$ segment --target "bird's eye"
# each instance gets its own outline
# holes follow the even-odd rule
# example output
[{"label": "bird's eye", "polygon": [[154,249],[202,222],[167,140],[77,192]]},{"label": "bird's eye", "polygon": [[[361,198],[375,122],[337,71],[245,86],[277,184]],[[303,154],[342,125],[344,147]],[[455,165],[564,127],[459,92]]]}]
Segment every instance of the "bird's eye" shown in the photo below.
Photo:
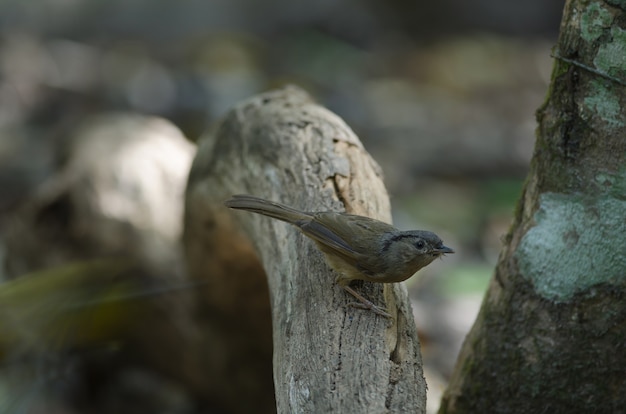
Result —
[{"label": "bird's eye", "polygon": [[415,244],[416,248],[421,250],[422,249],[425,247],[425,242],[422,240],[418,240]]}]

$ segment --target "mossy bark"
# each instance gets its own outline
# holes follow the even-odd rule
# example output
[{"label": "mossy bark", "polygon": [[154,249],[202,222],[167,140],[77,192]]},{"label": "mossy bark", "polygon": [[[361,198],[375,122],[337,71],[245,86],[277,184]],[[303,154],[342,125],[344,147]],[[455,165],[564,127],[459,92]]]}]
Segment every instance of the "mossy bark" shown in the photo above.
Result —
[{"label": "mossy bark", "polygon": [[479,315],[462,348],[456,368],[442,402],[440,413],[609,413],[624,412],[626,405],[626,261],[626,115],[626,57],[625,2],[569,0],[565,6],[559,41],[554,50],[555,61],[549,95],[537,114],[538,123],[537,138],[531,169],[510,230]]}]

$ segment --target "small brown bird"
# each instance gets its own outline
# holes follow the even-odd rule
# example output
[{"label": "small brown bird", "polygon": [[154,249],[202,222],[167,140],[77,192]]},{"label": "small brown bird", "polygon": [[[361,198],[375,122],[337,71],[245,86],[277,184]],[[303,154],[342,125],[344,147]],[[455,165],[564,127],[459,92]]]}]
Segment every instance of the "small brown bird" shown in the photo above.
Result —
[{"label": "small brown bird", "polygon": [[230,208],[250,211],[284,221],[297,227],[307,236],[315,241],[318,247],[324,254],[327,262],[338,274],[335,282],[361,302],[353,305],[371,310],[380,315],[390,317],[391,315],[362,296],[348,285],[354,280],[362,280],[371,282],[390,283],[404,281],[437,258],[447,253],[455,253],[452,249],[443,245],[442,241],[435,233],[420,230],[402,231],[386,223],[367,217],[337,212],[305,212],[274,202],[249,195],[235,195],[224,203]]}]

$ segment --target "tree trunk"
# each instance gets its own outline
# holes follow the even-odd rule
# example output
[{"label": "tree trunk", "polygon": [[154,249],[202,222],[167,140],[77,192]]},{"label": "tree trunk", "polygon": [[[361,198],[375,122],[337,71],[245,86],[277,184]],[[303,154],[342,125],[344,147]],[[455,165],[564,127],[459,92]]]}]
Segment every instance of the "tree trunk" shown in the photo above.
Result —
[{"label": "tree trunk", "polygon": [[626,31],[620,27],[624,20],[624,2],[569,0],[565,6],[560,38],[554,52],[555,58],[551,87],[546,101],[537,113],[539,128],[530,172],[503,250],[477,320],[463,345],[456,368],[442,402],[440,413],[615,413],[626,411],[626,308],[625,304],[626,259],[626,122],[623,109],[626,105]]},{"label": "tree trunk", "polygon": [[[224,385],[233,388],[232,399],[254,400],[254,396],[243,396],[238,382],[232,380],[232,371],[243,372],[242,354],[255,349],[263,355],[269,348],[270,329],[263,319],[270,316],[266,280],[269,287],[273,333],[273,371],[277,410],[281,413],[356,412],[360,413],[407,412],[419,413],[425,410],[425,386],[418,340],[404,285],[361,284],[356,288],[377,304],[384,304],[395,317],[391,321],[374,313],[346,306],[352,299],[333,282],[335,277],[312,242],[288,224],[245,212],[232,212],[223,206],[223,201],[233,194],[246,193],[281,202],[303,210],[342,210],[390,221],[389,202],[379,168],[366,152],[353,132],[335,115],[316,105],[302,91],[289,88],[256,97],[239,105],[228,114],[214,134],[201,142],[188,185],[185,239],[190,273],[207,284],[201,289],[207,316],[220,328],[219,346],[206,352],[218,352],[224,369],[214,375],[223,375]],[[269,382],[271,373],[247,369],[249,384]]]}]

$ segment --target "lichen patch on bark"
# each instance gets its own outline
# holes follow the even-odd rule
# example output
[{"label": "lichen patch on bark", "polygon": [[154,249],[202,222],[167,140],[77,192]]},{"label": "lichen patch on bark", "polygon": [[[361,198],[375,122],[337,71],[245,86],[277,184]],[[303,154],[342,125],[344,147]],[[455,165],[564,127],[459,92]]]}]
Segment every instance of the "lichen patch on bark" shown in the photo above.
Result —
[{"label": "lichen patch on bark", "polygon": [[539,207],[534,217],[536,224],[523,236],[515,256],[522,275],[533,284],[537,293],[545,298],[557,301],[568,301],[577,293],[601,283],[618,284],[626,282],[626,256],[624,248],[626,244],[626,201],[607,196],[591,199],[576,195],[569,195],[553,193],[545,193],[540,196]]}]

